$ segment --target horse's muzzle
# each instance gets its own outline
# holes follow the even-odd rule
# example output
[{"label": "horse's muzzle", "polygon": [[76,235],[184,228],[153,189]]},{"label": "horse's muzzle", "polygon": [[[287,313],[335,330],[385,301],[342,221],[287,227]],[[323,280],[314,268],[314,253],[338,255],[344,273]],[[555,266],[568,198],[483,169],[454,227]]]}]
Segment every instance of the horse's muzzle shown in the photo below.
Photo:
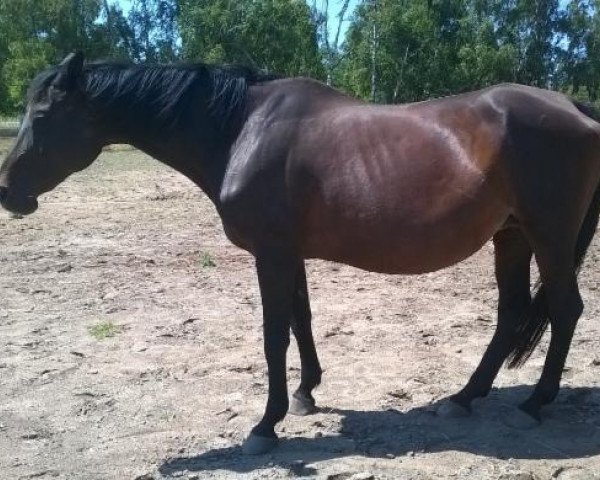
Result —
[{"label": "horse's muzzle", "polygon": [[13,213],[24,215],[30,214],[36,211],[38,207],[37,199],[33,196],[29,195],[14,195],[6,186],[0,186],[0,203],[3,208]]}]

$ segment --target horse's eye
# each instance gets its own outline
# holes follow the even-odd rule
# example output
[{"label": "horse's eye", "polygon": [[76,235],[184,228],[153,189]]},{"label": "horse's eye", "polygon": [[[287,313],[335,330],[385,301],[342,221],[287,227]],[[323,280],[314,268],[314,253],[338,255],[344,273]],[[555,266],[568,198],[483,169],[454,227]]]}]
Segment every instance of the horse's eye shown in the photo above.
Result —
[{"label": "horse's eye", "polygon": [[47,123],[47,120],[48,116],[44,114],[39,113],[37,114],[32,115],[32,125],[34,129],[36,129],[43,126]]}]

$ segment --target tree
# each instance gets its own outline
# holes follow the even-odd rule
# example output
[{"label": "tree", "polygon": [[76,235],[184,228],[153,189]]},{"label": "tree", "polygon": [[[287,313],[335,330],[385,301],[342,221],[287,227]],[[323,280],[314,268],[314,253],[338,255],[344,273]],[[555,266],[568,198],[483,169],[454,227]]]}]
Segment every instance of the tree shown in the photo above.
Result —
[{"label": "tree", "polygon": [[505,81],[512,81],[544,87],[558,86],[555,65],[561,53],[558,31],[563,15],[556,0],[364,0],[355,14],[344,48],[345,61],[338,74],[341,86],[354,94],[382,102],[402,102],[470,90]]},{"label": "tree", "polygon": [[43,2],[35,0],[0,0],[0,82],[3,86],[0,90],[5,96],[1,103],[9,110],[15,110],[19,108],[30,80],[39,70],[57,61],[73,50],[82,50],[92,57],[98,57],[107,46],[103,38],[103,27],[95,22],[101,10],[102,4],[101,0],[47,0]]},{"label": "tree", "polygon": [[307,75],[323,79],[325,73],[317,42],[316,26],[308,6],[303,0],[256,0],[252,1],[216,0],[193,1],[189,0],[180,0],[178,20],[182,43],[183,58],[218,63],[237,63],[255,66],[271,72],[289,75]]},{"label": "tree", "polygon": [[457,82],[457,66],[459,62],[459,51],[464,42],[463,24],[466,13],[465,2],[454,0],[380,0],[376,2],[371,0],[360,5],[356,12],[344,46],[345,59],[338,73],[338,83],[353,94],[381,102],[403,102],[456,91],[461,86]]},{"label": "tree", "polygon": [[573,0],[568,4],[560,25],[560,32],[564,38],[562,43],[566,46],[560,52],[558,57],[557,74],[557,86],[584,100],[589,99],[596,102],[600,97],[600,0]]},{"label": "tree", "polygon": [[138,49],[134,32],[122,10],[118,4],[109,4],[108,0],[103,0],[103,7],[100,17],[104,28],[102,29],[104,37],[103,41],[105,44],[104,50],[107,58],[116,59],[133,59]]},{"label": "tree", "polygon": [[131,57],[137,61],[160,62],[172,62],[178,58],[178,32],[176,20],[178,16],[179,7],[175,0],[134,0],[129,15],[129,27],[132,34],[131,43]]},{"label": "tree", "polygon": [[463,39],[458,51],[457,80],[461,90],[473,90],[504,81],[513,82],[517,80],[519,59],[518,50],[512,43],[502,41],[499,37],[497,18],[494,12],[494,3],[488,0],[476,0],[467,4],[467,11],[461,23],[464,32]]},{"label": "tree", "polygon": [[342,59],[342,53],[340,49],[341,43],[341,32],[350,4],[350,0],[340,0],[339,11],[335,19],[332,16],[329,0],[320,1],[321,9],[317,5],[317,0],[313,0],[311,8],[311,12],[315,26],[317,35],[317,41],[321,52],[323,64],[327,75],[327,83],[331,85],[337,69]]},{"label": "tree", "polygon": [[500,44],[510,45],[517,51],[518,63],[515,80],[521,83],[544,87],[549,87],[554,72],[553,65],[559,50],[555,44],[556,34],[560,19],[559,0],[497,0],[491,4],[491,8],[497,28],[497,37]]},{"label": "tree", "polygon": [[[406,102],[479,88],[504,81],[510,81],[563,90],[584,99],[600,99],[600,0],[362,0],[354,13],[344,43],[341,38],[342,25],[352,2],[344,0],[133,0],[126,15],[115,0],[0,0],[0,112],[18,111],[31,77],[46,66],[55,63],[75,49],[83,49],[88,59],[114,58],[145,62],[170,62],[182,59],[251,65],[271,72],[292,76],[305,75],[321,79],[354,95],[370,100],[389,103]],[[341,10],[335,18],[331,13],[334,1]]]}]

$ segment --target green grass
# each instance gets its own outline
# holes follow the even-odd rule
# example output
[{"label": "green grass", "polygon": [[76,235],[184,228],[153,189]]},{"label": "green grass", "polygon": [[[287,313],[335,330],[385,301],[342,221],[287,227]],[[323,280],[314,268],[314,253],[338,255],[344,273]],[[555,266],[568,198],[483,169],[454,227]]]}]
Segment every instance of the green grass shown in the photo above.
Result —
[{"label": "green grass", "polygon": [[212,268],[216,267],[216,264],[208,252],[203,252],[200,256],[199,261],[200,265],[204,268]]},{"label": "green grass", "polygon": [[121,332],[121,327],[109,321],[105,322],[102,322],[95,325],[91,326],[88,330],[91,335],[98,340],[103,340],[107,338],[113,337],[117,334]]}]

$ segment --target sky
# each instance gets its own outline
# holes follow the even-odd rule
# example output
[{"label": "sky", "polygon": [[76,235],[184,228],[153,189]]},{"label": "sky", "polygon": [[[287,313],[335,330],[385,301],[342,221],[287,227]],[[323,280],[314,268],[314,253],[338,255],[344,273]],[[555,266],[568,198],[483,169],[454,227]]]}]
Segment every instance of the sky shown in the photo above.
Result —
[{"label": "sky", "polygon": [[[329,30],[336,29],[337,27],[337,15],[338,15],[343,2],[343,0],[329,0],[329,6],[331,18],[335,20],[330,27]],[[347,11],[345,15],[345,21],[342,26],[340,43],[342,42],[346,32],[349,25],[349,18],[351,17],[352,13],[358,4],[360,0],[351,0]],[[335,32],[331,31],[331,36],[335,35]]]},{"label": "sky", "polygon": [[[335,34],[335,30],[337,27],[337,20],[336,18],[340,11],[343,1],[344,0],[329,0],[330,19],[335,19],[335,21],[330,21],[330,26],[329,28],[332,38]],[[349,20],[350,16],[358,4],[360,0],[351,0],[350,5],[346,14],[346,20],[342,26],[340,43],[341,43],[349,25]],[[130,8],[131,0],[111,0],[115,3],[119,4],[125,12]],[[324,2],[321,0],[317,0],[317,6],[321,6]],[[306,3],[312,4],[312,1]]]}]

